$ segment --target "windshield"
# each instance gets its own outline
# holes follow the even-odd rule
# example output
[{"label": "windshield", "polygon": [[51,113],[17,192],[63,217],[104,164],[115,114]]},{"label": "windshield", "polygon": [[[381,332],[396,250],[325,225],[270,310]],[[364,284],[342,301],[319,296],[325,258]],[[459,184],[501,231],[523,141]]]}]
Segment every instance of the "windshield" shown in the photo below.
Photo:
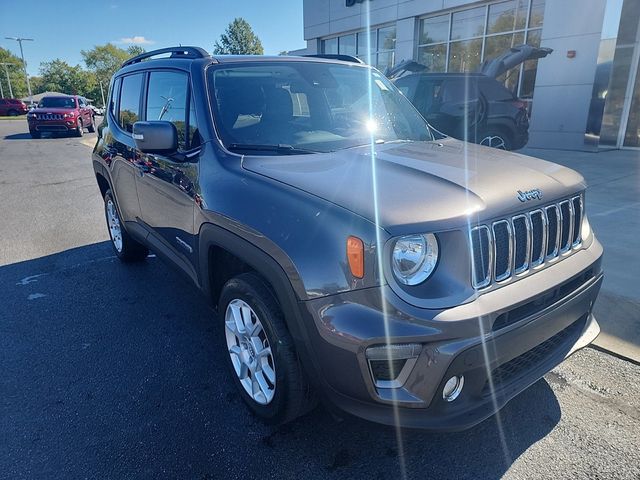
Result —
[{"label": "windshield", "polygon": [[279,63],[236,65],[211,69],[209,73],[210,91],[215,92],[213,110],[218,131],[225,146],[233,151],[246,149],[248,153],[262,152],[282,154],[287,152],[281,147],[286,146],[290,153],[328,152],[370,143],[371,139],[378,143],[393,141],[421,141],[433,139],[427,124],[405,97],[378,72],[365,67],[313,62],[277,62]]},{"label": "windshield", "polygon": [[39,104],[39,108],[76,108],[75,99],[72,97],[44,97]]}]

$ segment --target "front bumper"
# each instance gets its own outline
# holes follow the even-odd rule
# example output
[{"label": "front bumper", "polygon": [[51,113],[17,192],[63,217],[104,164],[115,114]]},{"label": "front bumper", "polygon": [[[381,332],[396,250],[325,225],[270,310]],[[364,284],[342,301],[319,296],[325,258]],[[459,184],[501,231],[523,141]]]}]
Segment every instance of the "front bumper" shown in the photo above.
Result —
[{"label": "front bumper", "polygon": [[[316,328],[309,332],[312,351],[317,361],[319,381],[328,399],[339,408],[354,415],[379,423],[437,430],[460,430],[472,427],[488,417],[578,349],[591,343],[600,331],[592,310],[602,282],[601,262],[602,246],[595,240],[589,248],[578,252],[554,266],[451,309],[438,311],[413,308],[403,302],[387,287],[356,291],[304,302],[305,311],[313,318]],[[365,351],[373,345],[420,343],[420,352],[411,370],[398,385],[375,383]],[[443,399],[442,392],[446,380],[455,375],[465,377],[463,390],[455,401],[448,402]]]},{"label": "front bumper", "polygon": [[68,132],[77,129],[77,118],[71,118],[64,120],[30,120],[28,123],[30,131],[47,132]]}]

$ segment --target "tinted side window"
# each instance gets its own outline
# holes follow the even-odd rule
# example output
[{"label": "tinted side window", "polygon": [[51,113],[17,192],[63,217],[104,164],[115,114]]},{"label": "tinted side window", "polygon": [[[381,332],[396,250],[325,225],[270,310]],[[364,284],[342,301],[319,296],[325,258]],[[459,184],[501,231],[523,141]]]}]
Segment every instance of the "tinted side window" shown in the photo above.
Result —
[{"label": "tinted side window", "polygon": [[114,82],[110,94],[109,105],[109,109],[113,116],[117,119],[117,112],[118,100],[120,89],[121,79],[117,78]]},{"label": "tinted side window", "polygon": [[396,86],[409,100],[414,101],[414,97],[416,92],[416,88],[420,77],[419,75],[409,75],[402,77],[393,83],[396,85]]},{"label": "tinted side window", "polygon": [[452,102],[456,103],[475,100],[478,99],[478,87],[476,79],[458,79],[447,81],[444,85],[442,96],[443,102]]},{"label": "tinted side window", "polygon": [[489,100],[498,101],[513,100],[514,96],[512,92],[511,92],[501,84],[496,81],[488,79],[480,83],[480,89],[482,94]]},{"label": "tinted side window", "polygon": [[119,124],[124,131],[131,133],[135,122],[139,120],[139,112],[140,96],[143,78],[142,73],[123,77],[120,96],[119,115]]},{"label": "tinted side window", "polygon": [[78,99],[78,103],[80,107],[84,107],[86,106],[85,102],[83,98],[79,97]]},{"label": "tinted side window", "polygon": [[178,145],[180,149],[185,149],[186,145],[186,113],[188,81],[187,75],[179,72],[158,71],[156,72],[151,72],[149,82],[146,111],[146,120],[159,120],[168,121],[174,124],[178,132]]}]

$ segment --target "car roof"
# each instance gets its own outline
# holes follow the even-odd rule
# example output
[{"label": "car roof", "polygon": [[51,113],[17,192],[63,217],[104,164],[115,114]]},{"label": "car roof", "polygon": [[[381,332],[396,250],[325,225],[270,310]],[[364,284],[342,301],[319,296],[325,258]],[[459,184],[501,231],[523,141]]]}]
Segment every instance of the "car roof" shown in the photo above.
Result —
[{"label": "car roof", "polygon": [[119,69],[116,75],[159,68],[177,68],[185,70],[189,70],[191,66],[194,62],[198,62],[204,67],[217,64],[229,64],[267,62],[279,63],[286,62],[307,62],[367,66],[354,61],[350,61],[333,58],[324,58],[320,56],[289,56],[267,55],[213,55],[211,56],[197,58],[189,57],[169,57],[157,58],[128,64],[126,63]]}]

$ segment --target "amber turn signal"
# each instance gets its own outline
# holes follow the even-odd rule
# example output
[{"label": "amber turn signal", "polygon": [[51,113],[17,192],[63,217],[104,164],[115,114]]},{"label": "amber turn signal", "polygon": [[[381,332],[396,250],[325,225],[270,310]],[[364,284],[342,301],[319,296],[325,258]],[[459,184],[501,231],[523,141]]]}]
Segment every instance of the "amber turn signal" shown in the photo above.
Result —
[{"label": "amber turn signal", "polygon": [[347,240],[347,257],[352,275],[357,278],[363,278],[364,274],[364,246],[362,240],[351,235]]}]

